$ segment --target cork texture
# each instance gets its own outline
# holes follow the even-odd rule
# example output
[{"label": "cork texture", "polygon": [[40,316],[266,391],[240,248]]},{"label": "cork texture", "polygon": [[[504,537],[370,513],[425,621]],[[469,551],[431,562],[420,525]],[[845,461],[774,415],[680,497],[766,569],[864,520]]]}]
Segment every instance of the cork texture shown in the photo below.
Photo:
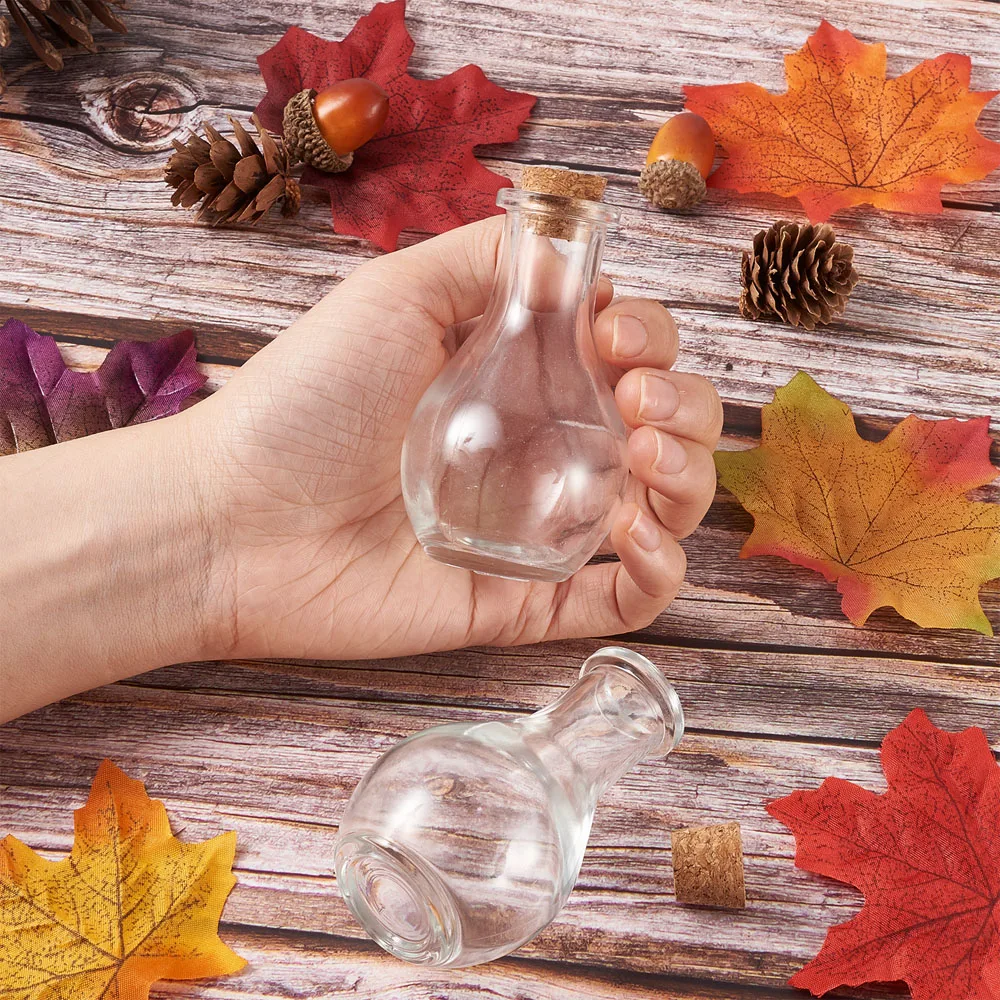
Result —
[{"label": "cork texture", "polygon": [[566,169],[538,166],[528,166],[522,170],[521,189],[539,193],[599,202],[602,201],[607,182],[605,178],[599,176]]},{"label": "cork texture", "polygon": [[[530,166],[523,169],[521,179],[522,190],[572,199],[599,202],[603,199],[606,180],[600,176],[559,168],[540,166]],[[528,218],[527,225],[539,235],[557,239],[572,240],[581,238],[579,222],[569,217],[561,218],[553,212]]]},{"label": "cork texture", "polygon": [[671,835],[676,900],[689,905],[735,909],[745,909],[746,901],[742,842],[739,822],[733,822],[715,826],[685,828],[673,831]]}]

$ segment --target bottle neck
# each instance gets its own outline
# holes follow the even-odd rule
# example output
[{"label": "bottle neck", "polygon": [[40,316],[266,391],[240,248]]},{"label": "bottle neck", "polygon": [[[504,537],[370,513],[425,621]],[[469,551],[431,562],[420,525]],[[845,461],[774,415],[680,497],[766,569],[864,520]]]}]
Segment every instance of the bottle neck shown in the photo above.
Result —
[{"label": "bottle neck", "polygon": [[499,254],[492,298],[487,312],[494,310],[508,316],[536,317],[549,330],[576,331],[581,320],[592,322],[597,283],[600,275],[607,224],[606,216],[595,208],[592,219],[566,214],[574,203],[568,199],[549,199],[526,192],[512,192],[508,200],[503,241]]},{"label": "bottle neck", "polygon": [[582,792],[587,806],[592,808],[605,791],[640,761],[670,753],[683,733],[683,718],[676,694],[657,669],[642,657],[627,650],[609,648],[588,659],[577,682],[554,703],[524,720],[526,738],[549,772],[576,799]]}]

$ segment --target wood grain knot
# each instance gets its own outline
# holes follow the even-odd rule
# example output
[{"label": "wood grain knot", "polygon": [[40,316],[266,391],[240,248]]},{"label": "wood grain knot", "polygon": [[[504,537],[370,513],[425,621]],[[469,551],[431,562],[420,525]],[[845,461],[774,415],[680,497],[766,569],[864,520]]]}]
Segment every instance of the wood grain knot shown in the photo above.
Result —
[{"label": "wood grain knot", "polygon": [[171,138],[183,127],[196,100],[193,89],[181,78],[165,74],[140,73],[102,81],[100,86],[92,86],[83,103],[100,132],[115,146],[143,152],[161,151],[169,147]]}]

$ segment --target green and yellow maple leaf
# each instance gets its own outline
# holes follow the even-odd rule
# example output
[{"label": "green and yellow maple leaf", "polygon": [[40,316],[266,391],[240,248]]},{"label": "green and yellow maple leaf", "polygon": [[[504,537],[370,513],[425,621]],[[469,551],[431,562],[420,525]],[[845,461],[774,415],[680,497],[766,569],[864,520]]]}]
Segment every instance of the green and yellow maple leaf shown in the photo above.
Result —
[{"label": "green and yellow maple leaf", "polygon": [[816,571],[837,584],[846,616],[861,626],[876,609],[888,605],[922,627],[963,627],[994,634],[977,598],[980,585],[1000,576],[1000,505],[967,500],[968,491],[994,481],[999,471],[990,463],[989,419],[927,421],[910,415],[880,443],[859,438],[850,408],[823,390],[813,379],[801,371],[763,408],[761,446],[748,451],[715,453],[721,482],[754,517],[755,526],[740,556],[776,555]]},{"label": "green and yellow maple leaf", "polygon": [[144,787],[105,759],[98,770],[86,805],[75,812],[75,839],[70,855],[60,862],[44,859],[12,835],[0,842],[0,996],[7,1000],[148,1000],[150,985],[160,979],[190,979],[223,975],[239,971],[246,963],[220,940],[217,931],[222,909],[235,881],[232,871],[236,844],[235,833],[227,833],[201,844],[184,844],[172,836],[164,804],[149,798]]}]

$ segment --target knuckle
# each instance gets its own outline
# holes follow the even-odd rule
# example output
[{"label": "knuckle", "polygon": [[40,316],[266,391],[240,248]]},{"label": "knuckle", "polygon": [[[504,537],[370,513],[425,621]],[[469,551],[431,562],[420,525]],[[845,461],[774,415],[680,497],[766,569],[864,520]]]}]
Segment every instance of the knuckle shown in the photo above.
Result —
[{"label": "knuckle", "polygon": [[666,608],[659,606],[653,607],[646,606],[637,610],[630,615],[626,623],[630,631],[633,631],[645,628],[653,624],[659,615]]},{"label": "knuckle", "polygon": [[677,325],[671,313],[660,304],[656,303],[660,320],[661,333],[660,342],[665,359],[671,364],[675,359],[679,348],[679,337]]},{"label": "knuckle", "polygon": [[698,502],[707,493],[715,491],[716,475],[714,460],[711,452],[703,445],[692,442],[685,442],[688,455],[688,464],[680,474],[673,477],[671,495],[678,500],[684,502]]},{"label": "knuckle", "polygon": [[713,447],[721,433],[724,419],[723,405],[714,385],[704,376],[693,373],[689,375],[688,404],[699,429],[705,432]]},{"label": "knuckle", "polygon": [[706,500],[709,504],[716,493],[717,473],[713,456],[709,450],[701,446],[696,446],[699,454],[693,477],[692,490],[695,499],[700,502]]},{"label": "knuckle", "polygon": [[708,379],[701,376],[708,408],[708,426],[716,440],[721,433],[724,421],[724,413],[722,401],[715,387]]}]

